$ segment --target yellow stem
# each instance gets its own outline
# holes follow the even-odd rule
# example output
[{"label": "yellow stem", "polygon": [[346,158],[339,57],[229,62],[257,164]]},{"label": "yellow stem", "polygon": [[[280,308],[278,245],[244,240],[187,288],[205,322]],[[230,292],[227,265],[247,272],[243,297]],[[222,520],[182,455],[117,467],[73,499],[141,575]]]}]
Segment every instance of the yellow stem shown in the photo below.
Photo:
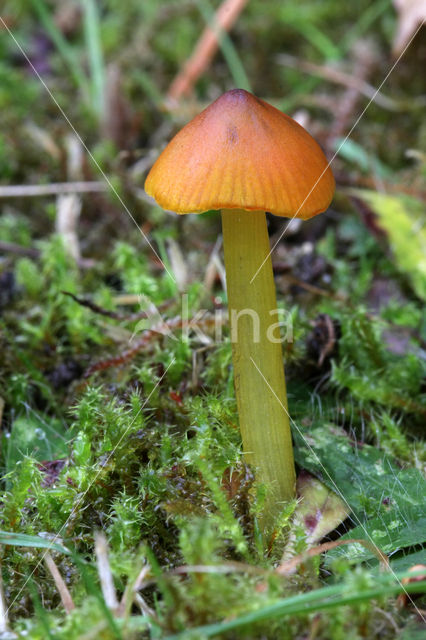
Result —
[{"label": "yellow stem", "polygon": [[[265,213],[261,211],[222,210],[222,218],[227,287],[233,357],[235,388],[243,446],[247,461],[255,467],[257,480],[268,487],[269,495],[263,527],[266,527],[283,504],[295,496],[295,472],[284,373],[276,300],[268,233]],[[252,283],[249,282],[266,257],[267,259]]]}]

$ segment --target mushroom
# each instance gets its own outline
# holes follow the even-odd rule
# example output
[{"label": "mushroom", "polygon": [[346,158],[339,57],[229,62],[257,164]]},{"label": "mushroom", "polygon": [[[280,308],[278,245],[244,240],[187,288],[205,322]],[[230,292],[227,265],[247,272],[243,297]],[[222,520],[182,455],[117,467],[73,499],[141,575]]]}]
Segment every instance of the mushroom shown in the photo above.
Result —
[{"label": "mushroom", "polygon": [[186,125],[171,141],[151,168],[145,183],[145,191],[163,208],[180,214],[199,213],[214,209],[221,209],[235,386],[243,448],[247,461],[255,467],[257,480],[268,488],[263,528],[272,523],[274,515],[295,495],[295,473],[274,282],[266,217],[266,211],[278,216],[307,219],[327,209],[333,196],[335,184],[331,170],[319,145],[298,123],[269,104],[244,90],[235,89],[225,93]]}]

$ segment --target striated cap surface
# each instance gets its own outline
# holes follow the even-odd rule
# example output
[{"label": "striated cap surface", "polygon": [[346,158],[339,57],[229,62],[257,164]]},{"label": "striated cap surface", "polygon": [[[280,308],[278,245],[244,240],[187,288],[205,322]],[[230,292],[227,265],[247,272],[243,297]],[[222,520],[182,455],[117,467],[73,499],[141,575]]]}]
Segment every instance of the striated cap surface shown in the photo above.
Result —
[{"label": "striated cap surface", "polygon": [[146,179],[145,190],[162,208],[180,213],[199,213],[212,209],[231,209],[264,210],[279,216],[309,218],[325,210],[331,202],[335,186],[333,175],[321,148],[305,129],[288,116],[262,100],[243,90],[235,89],[224,94],[186,125],[171,141],[156,161]]}]

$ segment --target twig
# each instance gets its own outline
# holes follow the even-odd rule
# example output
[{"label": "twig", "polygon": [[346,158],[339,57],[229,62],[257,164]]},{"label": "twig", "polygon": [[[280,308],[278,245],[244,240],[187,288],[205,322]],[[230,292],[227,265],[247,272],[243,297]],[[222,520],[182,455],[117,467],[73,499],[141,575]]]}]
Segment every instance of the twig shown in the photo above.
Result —
[{"label": "twig", "polygon": [[[164,331],[160,331],[153,329],[151,330],[146,330],[141,338],[134,343],[133,347],[124,351],[118,356],[99,361],[91,365],[85,372],[83,377],[86,379],[90,377],[95,373],[109,368],[123,365],[134,357],[154,339],[164,335]],[[179,317],[177,320],[177,326],[182,325],[182,321]],[[173,321],[168,321],[166,326],[171,327]]]},{"label": "twig", "polygon": [[336,299],[346,301],[346,297],[340,294],[331,292],[316,286],[303,281],[290,274],[283,274],[281,277],[286,280],[293,284],[314,294],[332,298],[332,299]]},{"label": "twig", "polygon": [[118,607],[118,602],[108,557],[108,547],[105,535],[101,532],[97,532],[95,535],[95,552],[97,560],[98,572],[105,603],[110,610],[115,611]]},{"label": "twig", "polygon": [[301,60],[294,56],[287,54],[280,54],[275,58],[280,64],[303,71],[312,75],[316,75],[329,81],[355,90],[359,93],[374,101],[383,108],[393,111],[399,110],[399,106],[395,100],[378,92],[374,86],[368,83],[363,79],[330,67],[318,65],[307,61]]},{"label": "twig", "polygon": [[144,565],[138,575],[135,581],[127,584],[123,594],[117,611],[117,615],[123,617],[128,614],[132,604],[134,602],[138,605],[144,615],[154,618],[155,616],[155,611],[148,606],[144,599],[138,591],[143,588],[147,577],[150,572],[150,565]]},{"label": "twig", "polygon": [[52,183],[44,185],[16,185],[0,186],[0,198],[30,197],[41,196],[57,195],[75,193],[96,193],[108,191],[108,186],[105,182],[93,181],[90,182],[78,182]]},{"label": "twig", "polygon": [[[87,379],[95,373],[113,367],[117,367],[126,363],[134,357],[143,349],[153,342],[153,340],[171,336],[174,330],[186,328],[188,330],[192,328],[196,329],[191,319],[186,321],[180,317],[176,317],[162,322],[151,329],[144,331],[142,337],[135,342],[133,346],[115,357],[99,361],[90,366],[85,372],[83,377]],[[197,322],[198,328],[201,324],[204,328],[211,327],[216,328],[218,321],[216,317],[210,314],[206,314],[203,318],[197,318]],[[221,323],[225,321],[225,318],[220,318]]]},{"label": "twig", "polygon": [[[333,122],[329,132],[328,139],[329,146],[333,146],[333,144],[339,137],[343,135],[353,119],[353,114],[355,110],[361,94],[359,87],[366,83],[366,78],[370,75],[375,63],[374,56],[371,45],[367,42],[359,42],[354,50],[354,56],[353,79],[357,82],[352,86],[349,85],[338,103]],[[373,95],[368,97],[371,101],[375,95],[375,88]]]},{"label": "twig", "polygon": [[376,606],[374,608],[374,612],[379,614],[383,616],[387,622],[391,625],[395,632],[395,637],[398,637],[400,631],[401,631],[394,619],[392,615],[388,612]]},{"label": "twig", "polygon": [[389,558],[373,543],[364,539],[348,539],[344,540],[339,540],[322,544],[308,550],[298,555],[287,561],[283,562],[276,568],[275,572],[280,575],[289,575],[293,573],[298,565],[310,558],[340,546],[357,543],[362,545],[372,552],[382,564],[383,568],[389,569]]},{"label": "twig", "polygon": [[75,610],[75,605],[73,601],[70,593],[55,563],[53,559],[49,553],[45,553],[44,558],[45,562],[48,569],[51,574],[62,601],[63,607],[68,615],[74,608]]},{"label": "twig", "polygon": [[198,42],[192,55],[178,74],[172,83],[167,94],[167,98],[173,102],[177,102],[181,97],[189,93],[197,80],[206,69],[218,49],[219,39],[219,33],[222,31],[229,31],[249,0],[225,0],[215,14],[214,23],[217,29],[212,29],[209,25],[205,28]]},{"label": "twig", "polygon": [[40,255],[40,251],[36,248],[26,247],[13,243],[4,242],[0,241],[0,252],[9,253],[36,258]]},{"label": "twig", "polygon": [[147,604],[143,597],[138,593],[134,593],[133,598],[135,603],[140,609],[143,615],[153,618],[154,618],[155,615],[155,611],[147,605]]},{"label": "twig", "polygon": [[[133,322],[144,319],[150,318],[151,314],[145,310],[132,314],[126,314],[106,309],[100,306],[88,299],[79,297],[70,292],[62,291],[63,294],[69,296],[80,305],[85,307],[98,314],[117,320],[124,322]],[[160,312],[168,308],[173,301],[167,300],[156,308]],[[141,304],[141,295],[134,296],[134,299],[131,304]],[[123,302],[117,301],[118,304],[126,304]]]}]

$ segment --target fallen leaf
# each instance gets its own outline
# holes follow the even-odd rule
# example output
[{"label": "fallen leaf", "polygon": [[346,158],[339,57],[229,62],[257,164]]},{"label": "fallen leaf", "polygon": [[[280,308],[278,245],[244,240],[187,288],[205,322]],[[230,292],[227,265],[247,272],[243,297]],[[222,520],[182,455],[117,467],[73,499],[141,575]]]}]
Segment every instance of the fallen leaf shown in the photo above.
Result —
[{"label": "fallen leaf", "polygon": [[420,25],[426,21],[426,0],[392,0],[398,15],[398,19],[396,32],[394,36],[392,51],[394,56],[400,55]]},{"label": "fallen leaf", "polygon": [[395,258],[396,267],[408,276],[416,293],[422,300],[426,300],[426,231],[424,224],[423,204],[415,198],[404,195],[390,195],[363,189],[349,189],[351,194],[367,203],[377,217],[377,224],[386,234]]},{"label": "fallen leaf", "polygon": [[297,480],[297,492],[298,496],[301,500],[295,512],[294,521],[305,529],[306,533],[306,541],[308,545],[316,543],[333,530],[347,518],[350,512],[348,505],[336,494],[320,481],[308,473],[305,472],[300,474]]}]

